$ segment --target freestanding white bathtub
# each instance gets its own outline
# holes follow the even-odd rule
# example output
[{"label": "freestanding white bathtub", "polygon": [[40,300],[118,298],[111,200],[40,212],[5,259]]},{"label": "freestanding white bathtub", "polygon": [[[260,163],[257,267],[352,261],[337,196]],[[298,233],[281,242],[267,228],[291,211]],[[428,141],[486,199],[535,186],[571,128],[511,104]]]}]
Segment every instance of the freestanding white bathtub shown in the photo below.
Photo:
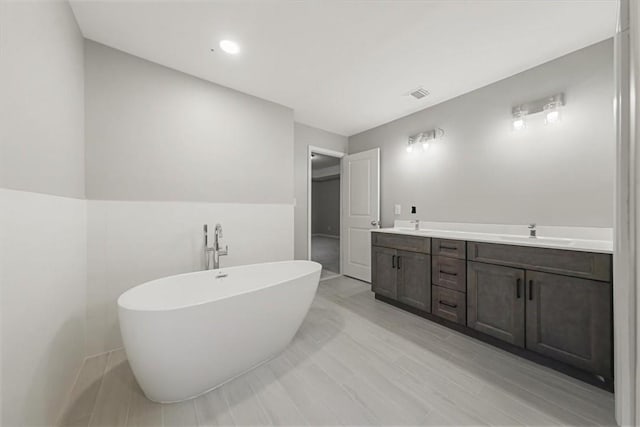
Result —
[{"label": "freestanding white bathtub", "polygon": [[[120,326],[125,348],[133,372],[148,399],[159,402],[175,402],[195,397],[220,385],[277,355],[289,344],[307,313],[318,286],[321,264],[309,261],[286,261],[227,268],[177,275],[148,282],[135,287],[122,294],[118,300]],[[226,277],[216,278],[222,270]]]}]

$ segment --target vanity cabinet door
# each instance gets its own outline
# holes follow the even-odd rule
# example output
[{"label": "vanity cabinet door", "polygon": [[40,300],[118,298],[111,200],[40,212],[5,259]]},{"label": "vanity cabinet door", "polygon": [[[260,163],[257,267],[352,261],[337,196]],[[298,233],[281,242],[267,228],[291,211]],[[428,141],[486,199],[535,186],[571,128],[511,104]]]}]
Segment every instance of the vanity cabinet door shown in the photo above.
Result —
[{"label": "vanity cabinet door", "polygon": [[608,283],[547,273],[527,271],[527,309],[527,348],[552,358],[606,377],[611,377],[612,373],[611,359],[612,353],[612,285]]},{"label": "vanity cabinet door", "polygon": [[524,284],[525,274],[524,270],[519,269],[469,261],[467,271],[467,325],[476,330],[520,347],[525,347],[525,305]]},{"label": "vanity cabinet door", "polygon": [[383,296],[395,299],[397,298],[397,250],[384,247],[372,246],[372,291]]},{"label": "vanity cabinet door", "polygon": [[401,302],[427,312],[431,312],[431,264],[430,255],[419,253],[398,250],[396,259],[398,270],[397,299]]}]

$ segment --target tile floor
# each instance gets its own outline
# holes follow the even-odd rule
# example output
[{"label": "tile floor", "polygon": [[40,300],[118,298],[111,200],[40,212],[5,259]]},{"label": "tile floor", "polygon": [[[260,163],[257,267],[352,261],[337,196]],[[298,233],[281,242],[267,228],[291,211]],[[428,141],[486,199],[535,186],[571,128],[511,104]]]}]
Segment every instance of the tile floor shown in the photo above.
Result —
[{"label": "tile floor", "polygon": [[340,270],[339,258],[340,254],[340,239],[321,236],[312,236],[312,244],[311,246],[312,260],[317,262],[323,265],[323,269],[328,273],[334,273],[338,274]]},{"label": "tile floor", "polygon": [[70,426],[197,426],[230,425],[441,425],[458,426],[485,425],[503,426],[512,425],[571,426],[614,425],[613,395],[470,338],[375,300],[367,284],[343,277],[322,281],[307,318],[292,343],[279,357],[199,398],[178,404],[162,405],[147,401],[134,379],[123,351],[119,350],[87,360],[72,394],[72,402],[63,417],[63,424]]}]

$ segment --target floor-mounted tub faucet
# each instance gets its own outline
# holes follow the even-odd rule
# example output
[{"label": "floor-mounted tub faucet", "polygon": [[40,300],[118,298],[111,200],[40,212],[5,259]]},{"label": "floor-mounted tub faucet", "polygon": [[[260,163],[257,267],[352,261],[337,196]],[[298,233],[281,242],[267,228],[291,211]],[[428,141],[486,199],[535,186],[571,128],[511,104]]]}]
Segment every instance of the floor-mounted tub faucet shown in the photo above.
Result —
[{"label": "floor-mounted tub faucet", "polygon": [[220,256],[224,256],[228,255],[228,247],[227,245],[223,251],[220,247],[220,239],[223,236],[221,224],[216,224],[214,231],[214,238],[213,247],[209,247],[208,240],[208,225],[206,224],[203,226],[204,236],[205,267],[207,270],[211,269],[210,262],[209,252],[213,252],[213,269],[220,269]]},{"label": "floor-mounted tub faucet", "polygon": [[530,231],[530,233],[529,237],[531,238],[535,238],[537,237],[536,232],[537,234],[536,225],[535,223],[530,223],[528,227]]}]

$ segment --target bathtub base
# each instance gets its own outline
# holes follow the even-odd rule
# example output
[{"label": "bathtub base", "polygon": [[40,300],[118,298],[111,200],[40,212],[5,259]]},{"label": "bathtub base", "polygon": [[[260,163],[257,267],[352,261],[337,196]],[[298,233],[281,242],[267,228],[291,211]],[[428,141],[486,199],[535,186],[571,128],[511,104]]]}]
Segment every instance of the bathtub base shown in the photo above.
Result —
[{"label": "bathtub base", "polygon": [[321,268],[320,264],[306,260],[226,268],[227,277],[217,280],[215,270],[185,274],[146,283],[123,294],[119,300],[119,317],[124,346],[134,375],[146,397],[154,402],[173,403],[191,399],[206,393],[230,381],[279,355],[291,342],[308,311],[317,289]]},{"label": "bathtub base", "polygon": [[145,397],[149,400],[161,404],[171,404],[183,402],[191,400],[207,394],[212,391],[217,389],[232,381],[236,379],[269,362],[279,356],[282,352],[274,355],[244,371],[216,385],[211,388],[199,393],[181,400],[163,401],[155,400],[148,396],[144,393]]}]

